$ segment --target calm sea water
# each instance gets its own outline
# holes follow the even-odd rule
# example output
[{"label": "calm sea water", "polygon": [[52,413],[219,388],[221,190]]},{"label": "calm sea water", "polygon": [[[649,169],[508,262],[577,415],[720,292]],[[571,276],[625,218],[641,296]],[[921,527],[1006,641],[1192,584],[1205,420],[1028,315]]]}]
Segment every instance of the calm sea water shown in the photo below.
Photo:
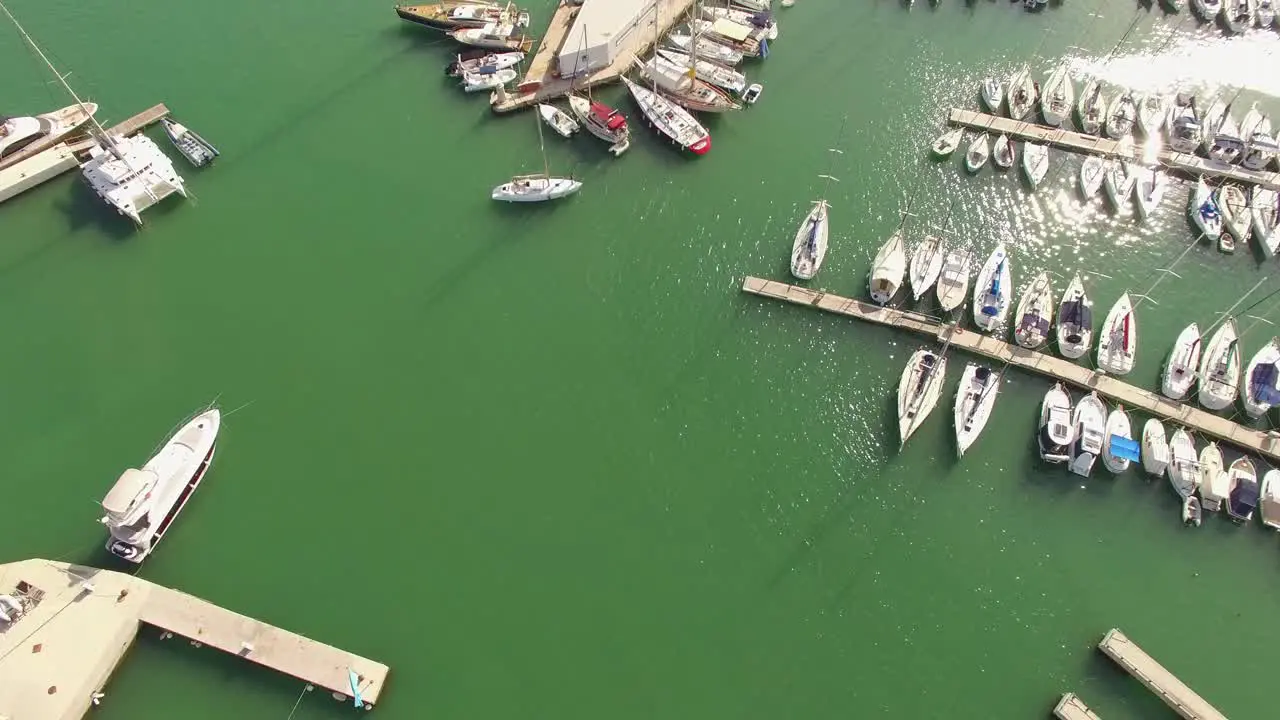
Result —
[{"label": "calm sea water", "polygon": [[[494,207],[490,187],[541,164],[532,114],[498,117],[441,75],[451,46],[373,2],[166,4],[9,1],[73,84],[117,121],[161,100],[224,151],[214,168],[186,173],[194,199],[166,203],[136,232],[101,206],[73,173],[0,208],[0,295],[7,346],[0,446],[8,480],[5,558],[39,556],[105,564],[95,504],[123,467],[139,463],[179,420],[215,398],[229,412],[215,469],[142,575],[392,665],[391,683],[376,713],[391,718],[1040,717],[1069,689],[1109,719],[1168,717],[1162,704],[1093,649],[1105,630],[1118,625],[1232,718],[1267,717],[1280,609],[1280,539],[1215,517],[1199,530],[1183,530],[1169,485],[1131,473],[1083,480],[1039,464],[1031,437],[1045,380],[1009,373],[988,430],[962,462],[955,461],[949,401],[965,357],[954,355],[946,400],[902,452],[897,452],[893,391],[915,337],[742,296],[743,274],[785,278],[790,239],[847,116],[834,189],[832,251],[815,286],[862,296],[870,257],[910,202],[912,240],[934,223],[982,255],[1002,240],[1012,249],[1016,284],[1047,268],[1061,289],[1076,270],[1086,272],[1101,314],[1123,290],[1143,293],[1191,239],[1180,184],[1150,224],[1077,198],[1077,158],[1054,153],[1050,179],[1033,195],[1015,172],[966,176],[957,158],[938,164],[925,153],[951,106],[974,107],[980,78],[1029,65],[1041,80],[1061,58],[1111,83],[1221,95],[1280,114],[1279,35],[1267,30],[1227,39],[1221,29],[1117,0],[1072,2],[1032,16],[1009,2],[804,1],[780,13],[783,31],[768,60],[748,66],[766,93],[749,111],[708,120],[716,147],[698,162],[680,157],[637,123],[632,151],[614,160],[594,138],[547,139],[552,169],[585,179],[581,195],[549,207]],[[109,686],[99,718],[338,718],[352,710],[242,661],[145,636]],[[1165,351],[1189,318],[1206,325],[1261,279],[1255,300],[1280,286],[1280,268],[1243,248],[1230,258],[1205,245],[1192,250],[1140,309],[1141,348],[1132,381],[1154,387]],[[0,33],[6,112],[33,112],[68,103],[37,59],[9,30]],[[1244,336],[1250,354],[1275,331],[1261,323]],[[637,117],[616,87],[603,94]]]}]

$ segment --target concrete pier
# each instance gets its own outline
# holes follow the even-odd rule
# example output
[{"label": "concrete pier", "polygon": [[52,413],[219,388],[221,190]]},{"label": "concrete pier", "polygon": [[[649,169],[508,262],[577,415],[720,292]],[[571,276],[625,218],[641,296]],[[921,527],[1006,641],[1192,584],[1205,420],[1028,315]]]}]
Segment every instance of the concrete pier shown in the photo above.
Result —
[{"label": "concrete pier", "polygon": [[1117,629],[1112,628],[1099,643],[1099,649],[1158,696],[1177,713],[1188,720],[1226,720],[1224,715],[1218,711]]},{"label": "concrete pier", "polygon": [[1090,710],[1080,698],[1073,693],[1065,693],[1053,710],[1054,715],[1061,720],[1100,720],[1099,716]]},{"label": "concrete pier", "polygon": [[0,594],[16,599],[24,609],[19,616],[0,627],[0,717],[39,720],[78,720],[90,709],[94,693],[101,691],[144,624],[233,654],[350,699],[349,671],[355,671],[366,709],[378,702],[389,672],[387,666],[230,611],[194,597],[127,574],[35,559],[0,565]]},{"label": "concrete pier", "polygon": [[1163,397],[1157,393],[1133,386],[1100,372],[1039,351],[1026,349],[976,331],[966,330],[922,314],[876,305],[826,292],[750,276],[744,278],[742,290],[751,294],[815,308],[823,311],[928,335],[939,342],[986,357],[1002,365],[1007,364],[1088,390],[1137,410],[1215,438],[1248,451],[1280,461],[1280,435],[1275,436],[1234,423],[1227,419]]},{"label": "concrete pier", "polygon": [[[1147,156],[1142,143],[1123,144],[1110,139],[984,113],[952,108],[948,123],[994,134],[1005,134],[1011,138],[1027,140],[1081,153],[1121,157],[1140,160]],[[1196,155],[1161,149],[1155,155],[1155,160],[1171,170],[1193,176],[1219,177],[1239,182],[1259,185],[1280,191],[1280,173],[1249,170],[1240,166],[1218,163]]]}]

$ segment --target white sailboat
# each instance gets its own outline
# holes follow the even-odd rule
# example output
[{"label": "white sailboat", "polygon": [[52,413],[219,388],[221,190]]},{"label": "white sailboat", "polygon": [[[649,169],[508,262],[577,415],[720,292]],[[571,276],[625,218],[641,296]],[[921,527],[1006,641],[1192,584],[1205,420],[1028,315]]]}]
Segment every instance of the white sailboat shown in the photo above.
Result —
[{"label": "white sailboat", "polygon": [[1164,474],[1170,459],[1170,452],[1164,425],[1158,420],[1152,417],[1144,425],[1141,451],[1143,467],[1147,473],[1156,476],[1160,476]]},{"label": "white sailboat", "polygon": [[1215,133],[1212,137],[1212,142],[1208,150],[1208,154],[1211,160],[1226,164],[1234,164],[1238,162],[1245,150],[1245,144],[1237,125],[1231,113],[1231,107],[1229,103],[1224,109],[1220,122]]},{"label": "white sailboat", "polygon": [[1224,228],[1239,242],[1243,243],[1247,241],[1251,230],[1252,219],[1247,199],[1243,189],[1237,184],[1228,182],[1219,187],[1216,194],[1216,205],[1221,214]]},{"label": "white sailboat", "polygon": [[108,527],[110,535],[106,547],[114,555],[134,563],[141,563],[156,547],[206,473],[213,457],[220,424],[220,412],[211,408],[190,420],[161,447],[160,451],[139,469],[128,469],[120,477],[101,502],[104,513],[101,522]]},{"label": "white sailboat", "polygon": [[1201,131],[1201,149],[1207,156],[1213,147],[1215,139],[1227,113],[1228,107],[1221,99],[1215,98],[1211,103],[1208,110],[1204,113]]},{"label": "white sailboat", "polygon": [[904,212],[900,225],[880,248],[874,258],[869,274],[869,287],[872,300],[881,305],[888,303],[901,288],[906,271],[907,261],[903,236],[907,213]]},{"label": "white sailboat", "polygon": [[1211,242],[1216,239],[1222,234],[1224,225],[1222,213],[1214,196],[1202,178],[1197,178],[1196,183],[1189,195],[1188,202],[1188,214],[1193,223],[1200,231],[1203,237],[1208,238]]},{"label": "white sailboat", "polygon": [[[802,221],[794,237],[791,261],[791,272],[797,278],[803,280],[812,279],[820,269],[828,247],[829,221],[829,204],[826,197],[831,181],[839,180],[829,173],[818,176],[825,180],[820,200],[814,201],[811,209]],[[842,155],[843,151],[829,147],[828,152],[833,154],[832,163],[835,155]],[[843,122],[838,140],[843,134]]]},{"label": "white sailboat", "polygon": [[1137,119],[1137,106],[1132,93],[1126,90],[1120,93],[1112,102],[1108,109],[1106,123],[1106,134],[1113,139],[1119,140],[1131,134]]},{"label": "white sailboat", "polygon": [[1246,522],[1252,519],[1260,495],[1254,466],[1247,457],[1240,457],[1231,463],[1226,474],[1227,478],[1228,491],[1225,503],[1225,508],[1229,517],[1235,522]]},{"label": "white sailboat", "polygon": [[96,103],[84,103],[83,107],[79,104],[32,116],[0,116],[0,170],[35,156],[71,136],[88,122],[90,117],[98,109]]},{"label": "white sailboat", "polygon": [[1137,103],[1138,111],[1138,128],[1143,135],[1149,139],[1158,137],[1169,113],[1169,103],[1167,98],[1157,91],[1152,91],[1141,96]]},{"label": "white sailboat", "polygon": [[698,57],[731,67],[737,66],[744,60],[744,54],[740,51],[713,41],[707,37],[699,36],[695,41],[694,36],[688,33],[676,32],[670,32],[665,39],[683,52],[691,52]]},{"label": "white sailboat", "polygon": [[1060,126],[1071,112],[1075,103],[1074,88],[1069,73],[1069,65],[1065,60],[1055,70],[1046,82],[1042,90],[1041,103],[1041,112],[1046,124],[1053,126]]},{"label": "white sailboat", "polygon": [[988,368],[969,363],[965,368],[956,397],[954,416],[956,439],[958,454],[961,458],[983,430],[990,416],[997,395],[1000,377]]},{"label": "white sailboat", "polygon": [[1250,209],[1252,236],[1265,256],[1269,258],[1280,252],[1280,233],[1276,230],[1280,222],[1280,197],[1275,190],[1254,185],[1250,195]]},{"label": "white sailboat", "polygon": [[516,70],[510,67],[502,68],[486,67],[476,71],[464,71],[461,75],[461,84],[465,92],[479,92],[487,90],[494,90],[516,80],[518,75]]},{"label": "white sailboat", "polygon": [[1047,174],[1049,163],[1049,151],[1047,146],[1030,142],[1025,142],[1023,147],[1022,166],[1033,190],[1042,182]]},{"label": "white sailboat", "polygon": [[988,77],[983,80],[980,93],[983,103],[990,112],[997,113],[1000,111],[1004,98],[1004,91],[1003,84],[997,79],[993,77]]},{"label": "white sailboat", "polygon": [[1270,118],[1264,114],[1260,114],[1259,121],[1244,132],[1243,137],[1246,142],[1244,153],[1240,161],[1242,166],[1251,170],[1264,170],[1277,156],[1280,151],[1277,140],[1271,135],[1272,125]]},{"label": "white sailboat", "polygon": [[1198,474],[1196,478],[1196,486],[1185,497],[1189,497],[1198,490],[1202,500],[1201,504],[1204,509],[1215,513],[1220,507],[1222,501],[1226,499],[1227,491],[1226,483],[1227,479],[1224,469],[1224,460],[1221,452],[1216,443],[1211,442],[1200,452]]},{"label": "white sailboat", "polygon": [[1058,315],[1058,321],[1056,334],[1058,347],[1063,356],[1070,359],[1077,359],[1087,353],[1092,344],[1092,315],[1093,303],[1085,291],[1081,275],[1077,272],[1064,293]]},{"label": "white sailboat", "polygon": [[1087,155],[1082,163],[1079,172],[1079,182],[1082,196],[1086,201],[1097,194],[1103,183],[1109,169],[1109,161],[1101,156],[1095,155]]},{"label": "white sailboat", "polygon": [[1259,509],[1262,522],[1266,526],[1280,531],[1280,470],[1270,469],[1264,475],[1262,481],[1259,502]]},{"label": "white sailboat", "polygon": [[1117,159],[1110,162],[1108,171],[1104,175],[1103,185],[1109,200],[1118,211],[1125,208],[1133,192],[1136,182],[1136,178],[1128,161],[1121,159]]},{"label": "white sailboat", "polygon": [[978,274],[974,289],[973,301],[974,321],[980,329],[990,332],[998,328],[1004,323],[1011,304],[1010,297],[1012,278],[1005,246],[1001,243],[992,253]]},{"label": "white sailboat", "polygon": [[1081,129],[1085,134],[1097,135],[1101,134],[1106,118],[1108,103],[1104,93],[1102,92],[1100,82],[1096,79],[1090,79],[1084,86],[1077,108]]},{"label": "white sailboat", "polygon": [[1170,452],[1171,460],[1166,470],[1171,484],[1180,497],[1185,498],[1194,493],[1198,484],[1200,469],[1192,439],[1185,429],[1179,427],[1172,435],[1170,441]]},{"label": "white sailboat", "polygon": [[940,158],[946,157],[952,154],[958,147],[963,140],[964,127],[958,127],[945,132],[936,139],[931,147],[931,152],[936,156]]},{"label": "white sailboat", "polygon": [[543,136],[541,123],[534,119],[538,130],[539,145],[544,165],[544,173],[513,176],[511,180],[492,189],[491,198],[496,201],[525,203],[532,202],[540,202],[564,198],[577,192],[582,188],[582,183],[572,178],[555,177],[550,174]]},{"label": "white sailboat", "polygon": [[1106,423],[1106,409],[1096,392],[1092,392],[1077,403],[1073,413],[1074,439],[1071,450],[1071,459],[1068,467],[1072,473],[1086,477],[1090,475],[1095,460],[1103,451]]},{"label": "white sailboat", "polygon": [[965,166],[967,171],[972,174],[978,172],[987,162],[991,152],[989,136],[987,132],[983,132],[970,143],[965,156]]},{"label": "white sailboat", "polygon": [[1174,103],[1170,111],[1166,127],[1166,141],[1172,151],[1182,153],[1193,153],[1202,141],[1202,127],[1195,108],[1194,98],[1179,95],[1175,99]]},{"label": "white sailboat", "polygon": [[1166,175],[1156,167],[1138,169],[1136,173],[1136,184],[1133,191],[1137,204],[1139,216],[1145,222],[1160,204],[1167,190],[1168,182]]},{"label": "white sailboat", "polygon": [[1240,356],[1237,327],[1234,318],[1229,317],[1219,327],[1212,337],[1202,357],[1199,372],[1199,391],[1198,395],[1200,403],[1210,410],[1221,410],[1230,406],[1235,400],[1238,391],[1240,375]]},{"label": "white sailboat", "polygon": [[1006,134],[1000,134],[997,138],[993,145],[992,154],[992,161],[997,168],[1003,170],[1009,169],[1015,163],[1015,152],[1013,143]]},{"label": "white sailboat", "polygon": [[1244,33],[1254,23],[1254,11],[1253,7],[1255,0],[1226,0],[1221,16],[1225,25],[1229,31],[1235,34]]},{"label": "white sailboat", "polygon": [[1211,22],[1218,16],[1222,9],[1223,5],[1223,0],[1191,0],[1191,4],[1192,8],[1199,17],[1206,22]]},{"label": "white sailboat", "polygon": [[1098,339],[1097,364],[1100,369],[1118,375],[1124,375],[1131,371],[1135,362],[1137,342],[1136,320],[1132,303],[1128,293],[1124,293],[1112,307],[1107,316]]},{"label": "white sailboat", "polygon": [[1113,473],[1117,474],[1125,472],[1132,462],[1140,459],[1140,445],[1132,439],[1132,432],[1130,420],[1122,406],[1118,406],[1109,413],[1104,431],[1105,436],[1102,457],[1105,466]]},{"label": "white sailboat", "polygon": [[1074,438],[1071,403],[1070,398],[1062,383],[1057,383],[1047,391],[1042,402],[1037,440],[1041,457],[1046,462],[1060,464],[1070,461],[1070,447]]},{"label": "white sailboat", "polygon": [[898,413],[901,445],[905,443],[935,407],[945,380],[946,358],[926,349],[921,349],[914,352],[902,373],[898,391]]},{"label": "white sailboat", "polygon": [[743,73],[707,60],[695,57],[686,52],[673,50],[659,47],[656,51],[658,55],[677,66],[692,70],[697,77],[730,92],[741,94],[747,87],[746,77]]},{"label": "white sailboat", "polygon": [[1029,69],[1024,69],[1012,77],[1008,86],[1008,108],[1010,117],[1015,120],[1025,120],[1035,106],[1037,98],[1037,91]]},{"label": "white sailboat", "polygon": [[1182,400],[1189,391],[1198,371],[1201,353],[1201,335],[1197,323],[1191,323],[1182,330],[1175,342],[1162,374],[1162,393],[1171,399]]},{"label": "white sailboat", "polygon": [[933,235],[927,235],[915,248],[911,255],[909,271],[909,278],[914,300],[918,301],[934,284],[938,279],[943,267],[944,251],[941,238]]},{"label": "white sailboat", "polygon": [[1018,345],[1030,349],[1037,349],[1048,340],[1052,325],[1053,313],[1053,299],[1051,281],[1047,272],[1042,272],[1031,281],[1023,293],[1016,310],[1014,336]]},{"label": "white sailboat", "polygon": [[649,124],[661,134],[680,147],[700,156],[706,154],[711,148],[711,134],[687,110],[653,90],[644,87],[623,76],[621,79]]},{"label": "white sailboat", "polygon": [[1280,403],[1280,339],[1273,338],[1251,358],[1245,373],[1245,391],[1240,394],[1242,404],[1249,417],[1256,419],[1264,415],[1272,407]]},{"label": "white sailboat", "polygon": [[950,312],[961,306],[968,294],[972,259],[970,252],[959,249],[953,249],[946,254],[936,285],[936,294],[941,309],[945,312]]}]

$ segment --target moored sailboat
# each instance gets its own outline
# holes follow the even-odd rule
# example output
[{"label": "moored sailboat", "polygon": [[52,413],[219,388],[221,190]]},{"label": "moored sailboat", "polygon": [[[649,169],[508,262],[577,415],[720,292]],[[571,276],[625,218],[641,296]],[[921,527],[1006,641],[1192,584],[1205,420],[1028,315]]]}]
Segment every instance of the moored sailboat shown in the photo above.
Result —
[{"label": "moored sailboat", "polygon": [[1174,104],[1170,111],[1166,127],[1166,140],[1169,146],[1173,151],[1183,153],[1192,153],[1200,145],[1202,138],[1202,129],[1195,106],[1194,98],[1180,95],[1175,98]]},{"label": "moored sailboat", "polygon": [[0,117],[0,170],[30,158],[52,147],[67,138],[88,123],[97,110],[98,105],[87,101],[53,111],[32,116]]},{"label": "moored sailboat", "polygon": [[881,305],[887,304],[896,294],[902,285],[907,265],[903,235],[907,214],[904,213],[899,226],[879,249],[873,261],[869,276],[869,287],[872,300]]},{"label": "moored sailboat", "polygon": [[1015,120],[1025,120],[1035,106],[1038,94],[1029,69],[1024,69],[1012,77],[1008,86],[1008,106],[1009,116]]},{"label": "moored sailboat", "polygon": [[1047,272],[1042,272],[1031,281],[1021,296],[1015,316],[1016,322],[1014,332],[1015,340],[1018,345],[1030,349],[1037,349],[1047,341],[1052,326],[1053,308],[1053,300],[1051,282]]},{"label": "moored sailboat", "polygon": [[1234,318],[1229,317],[1219,327],[1212,336],[1202,357],[1199,372],[1199,387],[1198,398],[1201,404],[1211,410],[1223,410],[1235,401],[1238,390],[1240,374],[1240,356],[1237,327]]},{"label": "moored sailboat", "polygon": [[1201,352],[1201,336],[1197,323],[1191,323],[1182,330],[1175,342],[1162,374],[1162,393],[1171,399],[1182,400],[1189,391],[1198,370]]},{"label": "moored sailboat", "polygon": [[542,125],[535,116],[535,123],[538,130],[539,146],[544,165],[543,173],[537,174],[517,175],[507,182],[494,187],[490,197],[496,201],[527,203],[532,202],[540,202],[558,199],[574,194],[581,189],[582,183],[572,178],[555,177],[550,174],[548,161],[543,140]]},{"label": "moored sailboat", "polygon": [[1093,303],[1086,293],[1081,275],[1077,272],[1064,293],[1058,315],[1058,321],[1056,334],[1058,347],[1064,358],[1075,359],[1087,354],[1092,342],[1092,315]]},{"label": "moored sailboat", "polygon": [[1272,407],[1280,404],[1280,339],[1273,338],[1253,356],[1245,372],[1245,391],[1240,394],[1242,404],[1249,417],[1256,419],[1264,415]]},{"label": "moored sailboat", "polygon": [[711,149],[711,137],[709,132],[683,108],[659,94],[632,81],[625,76],[621,78],[649,124],[674,143],[696,155],[705,155]]},{"label": "moored sailboat", "polygon": [[688,68],[677,64],[660,55],[656,55],[639,64],[640,71],[653,83],[657,90],[682,106],[695,111],[716,113],[742,109],[742,105],[738,103],[724,90],[700,78]]},{"label": "moored sailboat", "polygon": [[944,251],[941,238],[934,235],[927,235],[915,248],[911,255],[909,273],[909,279],[914,299],[918,301],[934,284],[938,279],[943,267]]},{"label": "moored sailboat", "polygon": [[967,250],[954,249],[946,253],[936,285],[936,295],[941,309],[945,312],[950,312],[961,306],[968,294],[972,256]]},{"label": "moored sailboat", "polygon": [[1072,110],[1075,103],[1074,89],[1069,73],[1069,64],[1065,60],[1052,73],[1042,89],[1041,100],[1041,112],[1046,124],[1053,126],[1060,126]]},{"label": "moored sailboat", "polygon": [[1027,178],[1033,190],[1042,182],[1047,174],[1049,166],[1049,151],[1047,146],[1037,143],[1025,142],[1023,146],[1022,165]]},{"label": "moored sailboat", "polygon": [[[826,197],[830,182],[837,179],[828,173],[820,176],[825,180],[820,199],[814,202],[811,209],[802,221],[793,241],[793,248],[791,262],[791,273],[799,279],[806,280],[812,279],[819,270],[827,252],[829,227],[829,206]],[[828,151],[834,155],[844,154],[839,149],[832,148]],[[841,124],[841,137],[844,132]]]},{"label": "moored sailboat", "polygon": [[1077,109],[1081,129],[1085,134],[1100,135],[1105,122],[1108,105],[1106,97],[1102,92],[1100,82],[1096,79],[1090,79],[1086,84],[1081,94]]},{"label": "moored sailboat", "polygon": [[1013,143],[1006,134],[1000,134],[997,138],[993,145],[992,152],[992,160],[996,167],[1002,170],[1010,169],[1015,161],[1015,152]]},{"label": "moored sailboat", "polygon": [[1261,485],[1260,497],[1258,506],[1263,524],[1268,527],[1280,530],[1280,470],[1271,469],[1264,474]]},{"label": "moored sailboat", "polygon": [[740,72],[713,62],[692,56],[686,52],[662,48],[657,48],[656,53],[670,62],[680,67],[685,68],[686,72],[692,71],[698,78],[715,85],[729,92],[741,94],[747,87],[746,76]]},{"label": "moored sailboat", "polygon": [[1202,177],[1197,179],[1196,183],[1189,195],[1188,202],[1188,215],[1192,222],[1203,236],[1212,242],[1223,233],[1223,217],[1218,205],[1217,201]]},{"label": "moored sailboat", "polygon": [[972,174],[978,172],[987,162],[990,155],[990,144],[989,135],[985,132],[978,135],[970,144],[966,152],[965,159],[965,166],[967,171]]},{"label": "moored sailboat", "polygon": [[1201,496],[1203,508],[1212,512],[1216,512],[1227,495],[1227,479],[1224,469],[1224,462],[1222,453],[1216,443],[1211,442],[1199,453],[1199,463],[1196,488]]},{"label": "moored sailboat", "polygon": [[973,306],[975,324],[984,331],[991,332],[1002,325],[1009,311],[1012,278],[1005,246],[1001,243],[992,253],[978,274],[974,289]]},{"label": "moored sailboat", "polygon": [[1097,194],[1102,185],[1109,170],[1109,162],[1106,158],[1096,155],[1087,155],[1082,163],[1079,172],[1079,181],[1082,197],[1087,200]]},{"label": "moored sailboat", "polygon": [[629,148],[630,133],[628,124],[621,112],[603,103],[570,92],[568,99],[571,110],[581,124],[593,135],[603,141],[610,143],[609,151],[616,156],[620,155]]},{"label": "moored sailboat", "polygon": [[1169,114],[1168,102],[1164,95],[1155,90],[1141,96],[1137,103],[1138,130],[1147,138],[1155,138],[1159,136],[1161,129]]},{"label": "moored sailboat", "polygon": [[903,371],[898,388],[898,412],[900,435],[900,442],[902,446],[923,422],[935,407],[945,380],[946,358],[926,349],[921,349],[914,352]]},{"label": "moored sailboat", "polygon": [[1240,457],[1231,464],[1227,473],[1228,494],[1225,502],[1227,514],[1234,522],[1245,522],[1251,520],[1258,503],[1260,494],[1255,470],[1251,461],[1246,457]]},{"label": "moored sailboat", "polygon": [[956,439],[958,455],[962,457],[967,450],[981,433],[990,416],[998,392],[999,376],[988,368],[969,363],[965,368],[956,397],[954,416]]},{"label": "moored sailboat", "polygon": [[1120,93],[1112,102],[1107,111],[1106,126],[1106,134],[1113,139],[1119,140],[1131,134],[1137,119],[1137,106],[1132,93],[1126,90]]},{"label": "moored sailboat", "polygon": [[1133,306],[1129,294],[1125,292],[1110,309],[1098,338],[1097,363],[1100,369],[1118,375],[1124,375],[1131,371],[1135,362],[1137,342],[1137,329]]}]

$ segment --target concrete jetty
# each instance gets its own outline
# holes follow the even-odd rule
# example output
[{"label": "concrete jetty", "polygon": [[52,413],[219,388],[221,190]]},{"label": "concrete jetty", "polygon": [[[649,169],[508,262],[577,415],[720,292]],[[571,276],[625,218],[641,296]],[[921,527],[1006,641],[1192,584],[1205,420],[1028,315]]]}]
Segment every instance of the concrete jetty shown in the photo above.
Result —
[{"label": "concrete jetty", "polygon": [[931,337],[939,342],[986,357],[1002,365],[1006,364],[1055,379],[1086,390],[1091,390],[1126,406],[1215,438],[1248,451],[1280,462],[1280,435],[1274,435],[1237,424],[1223,417],[1165,398],[1157,393],[1133,386],[1100,372],[1039,351],[1027,349],[975,331],[966,330],[923,314],[876,305],[826,292],[748,276],[741,287],[744,292],[874,323],[908,330]]},{"label": "concrete jetty", "polygon": [[1112,628],[1099,643],[1100,650],[1136,678],[1151,691],[1155,693],[1180,716],[1189,720],[1226,720],[1225,716],[1217,710],[1185,684],[1151,657],[1118,629]]},{"label": "concrete jetty", "polygon": [[[315,641],[128,574],[39,559],[0,564],[0,607],[12,620],[0,623],[0,718],[44,720],[79,720],[90,708],[96,693],[100,693],[143,625],[228,652],[351,700],[350,671],[358,675],[358,688],[367,709],[378,702],[390,670],[386,665]],[[13,603],[23,608],[13,613]]]},{"label": "concrete jetty", "polygon": [[1073,693],[1068,692],[1063,695],[1054,709],[1053,714],[1061,720],[1100,720],[1099,716],[1088,708],[1082,700]]},{"label": "concrete jetty", "polygon": [[[948,123],[994,134],[1005,134],[1012,138],[1027,140],[1081,153],[1121,157],[1140,161],[1147,156],[1141,144],[1124,144],[1110,139],[984,113],[960,109],[951,109]],[[1155,154],[1155,160],[1171,170],[1191,176],[1218,177],[1280,190],[1280,173],[1249,170],[1240,166],[1222,164],[1191,154],[1162,149]]]}]

